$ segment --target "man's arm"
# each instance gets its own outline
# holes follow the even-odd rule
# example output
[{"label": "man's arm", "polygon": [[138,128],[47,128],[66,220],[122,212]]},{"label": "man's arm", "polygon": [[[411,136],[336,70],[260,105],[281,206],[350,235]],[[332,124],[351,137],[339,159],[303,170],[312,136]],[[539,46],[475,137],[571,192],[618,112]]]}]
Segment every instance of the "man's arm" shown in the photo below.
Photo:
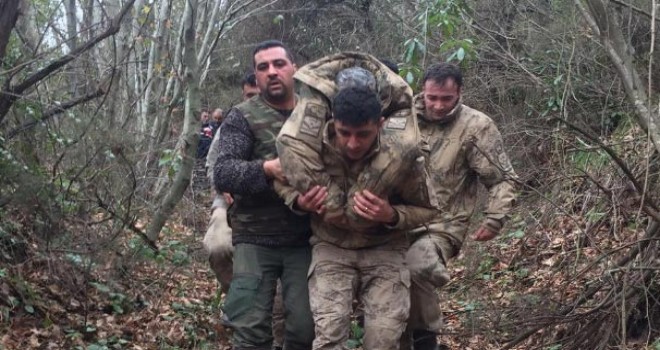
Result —
[{"label": "man's arm", "polygon": [[283,171],[290,185],[302,194],[317,185],[327,188],[327,214],[331,216],[343,214],[342,210],[345,203],[345,193],[338,185],[333,182],[327,172],[321,156],[323,145],[323,130],[329,117],[328,100],[318,92],[304,85],[299,92],[299,101],[294,110],[283,126],[277,138],[276,144]]},{"label": "man's arm", "polygon": [[214,168],[214,180],[215,188],[218,193],[227,192],[234,194],[245,195],[253,194],[268,190],[270,186],[264,168],[264,159],[252,160],[250,158],[255,140],[247,121],[240,111],[234,108],[228,114],[219,133],[218,150],[218,156]]},{"label": "man's arm", "polygon": [[498,234],[514,205],[516,196],[515,192],[514,181],[517,177],[512,167],[508,156],[504,150],[501,134],[492,120],[488,120],[487,124],[480,128],[471,141],[472,147],[468,155],[470,167],[479,175],[479,179],[486,187],[489,193],[487,206],[485,212],[486,219],[472,237],[476,240],[488,240],[493,238]]}]

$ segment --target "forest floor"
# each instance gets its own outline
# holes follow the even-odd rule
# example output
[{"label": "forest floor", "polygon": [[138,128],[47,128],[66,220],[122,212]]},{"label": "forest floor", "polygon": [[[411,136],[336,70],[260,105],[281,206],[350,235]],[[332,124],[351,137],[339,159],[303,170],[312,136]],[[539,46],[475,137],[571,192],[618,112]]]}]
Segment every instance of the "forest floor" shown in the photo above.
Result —
[{"label": "forest floor", "polygon": [[[135,235],[127,234],[121,243],[123,249],[106,248],[103,256],[89,257],[70,251],[57,255],[51,250],[49,255],[30,254],[20,263],[0,266],[0,349],[230,349],[229,340],[230,332],[219,323],[221,300],[216,280],[208,265],[201,243],[206,227],[210,199],[204,198],[196,205],[189,199],[165,228],[159,243],[160,254],[156,255],[144,246],[139,245]],[[525,239],[523,229],[513,227],[509,232],[490,242],[478,244],[468,241],[461,255],[449,265],[453,280],[440,292],[446,327],[439,340],[451,349],[501,349],[505,338],[509,339],[524,329],[509,329],[502,335],[501,325],[504,314],[501,310],[520,305],[516,299],[528,289],[530,293],[553,283],[551,269],[562,256],[562,249],[550,249],[539,257],[536,249],[538,268],[527,268],[511,260],[521,261],[533,239]],[[555,234],[543,232],[550,248],[560,246],[572,237],[559,231]],[[524,343],[513,349],[530,349],[530,343]],[[353,346],[359,348],[360,339],[352,339]],[[542,346],[538,349],[561,349],[557,347]],[[629,349],[645,347],[629,344]],[[45,251],[40,247],[33,246],[34,251]],[[586,248],[582,254],[593,254]],[[568,285],[567,289],[580,287]],[[572,292],[564,290],[566,296]]]}]

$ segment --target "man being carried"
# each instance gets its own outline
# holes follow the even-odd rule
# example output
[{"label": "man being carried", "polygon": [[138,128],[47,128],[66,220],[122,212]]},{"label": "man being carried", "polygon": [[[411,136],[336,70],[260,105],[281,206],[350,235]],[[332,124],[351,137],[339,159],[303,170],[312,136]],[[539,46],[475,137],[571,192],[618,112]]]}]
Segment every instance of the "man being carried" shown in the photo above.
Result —
[{"label": "man being carried", "polygon": [[[360,217],[353,209],[355,194],[366,189],[378,196],[382,196],[389,190],[381,179],[395,177],[413,167],[420,172],[425,172],[424,158],[419,146],[419,138],[417,122],[412,111],[412,91],[405,81],[377,59],[367,54],[347,52],[326,57],[305,66],[296,73],[295,77],[300,83],[299,93],[300,99],[292,115],[286,122],[277,138],[278,153],[283,165],[283,170],[291,186],[303,193],[314,186],[326,187],[328,192],[324,220],[355,229],[359,227],[366,228],[374,224]],[[348,67],[357,67],[371,76],[381,108],[381,115],[387,118],[382,136],[390,141],[391,153],[399,155],[396,157],[378,156],[370,162],[352,187],[344,189],[333,178],[333,174],[326,171],[321,158],[323,143],[322,131],[331,114],[331,102],[338,90],[337,83],[341,78],[338,73]],[[438,207],[426,177],[418,177],[423,182],[410,184],[412,191],[402,194],[409,203],[430,208]],[[428,218],[435,216],[435,211],[429,210],[415,214],[423,214]],[[402,221],[413,220],[418,222],[419,218],[408,218],[400,212]]]},{"label": "man being carried", "polygon": [[[416,159],[403,158],[399,173],[382,177],[374,181],[374,186],[383,190],[381,196],[367,190],[355,191],[352,200],[354,213],[370,225],[350,225],[350,221],[337,224],[323,219],[326,195],[325,187],[314,186],[303,196],[292,194],[287,201],[293,205],[294,201],[299,208],[312,212],[313,250],[309,281],[310,297],[316,332],[313,350],[344,349],[348,338],[353,299],[357,297],[365,306],[365,331],[363,348],[369,350],[398,349],[401,335],[404,329],[409,310],[409,273],[405,266],[405,256],[408,245],[405,230],[419,224],[414,218],[419,218],[418,212],[429,210],[411,204],[405,200],[405,194],[415,189],[410,185],[425,181],[425,172],[416,166]],[[320,153],[311,156],[319,156],[323,169],[341,191],[347,193],[372,168],[384,159],[400,157],[397,135],[406,132],[395,125],[390,125],[381,115],[381,104],[377,94],[367,87],[377,85],[363,82],[360,78],[352,79],[369,73],[358,68],[349,68],[339,73],[347,72],[347,88],[338,83],[339,91],[333,99],[333,118],[323,125]]]}]

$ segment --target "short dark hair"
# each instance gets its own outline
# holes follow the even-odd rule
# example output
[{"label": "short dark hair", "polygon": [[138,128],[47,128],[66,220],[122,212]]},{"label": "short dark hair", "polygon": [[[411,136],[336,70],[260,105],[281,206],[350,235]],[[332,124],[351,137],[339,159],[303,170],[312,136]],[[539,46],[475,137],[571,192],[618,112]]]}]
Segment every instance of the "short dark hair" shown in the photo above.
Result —
[{"label": "short dark hair", "polygon": [[241,81],[241,86],[248,85],[252,87],[256,87],[256,77],[254,72],[252,71],[248,71],[244,76]]},{"label": "short dark hair", "polygon": [[389,68],[390,70],[396,74],[399,74],[400,71],[397,63],[389,59],[385,58],[379,58],[379,61]]},{"label": "short dark hair", "polygon": [[422,86],[429,80],[433,80],[432,81],[438,84],[444,84],[447,79],[451,78],[456,84],[461,89],[463,82],[463,78],[461,70],[459,67],[453,64],[443,62],[429,66],[426,70],[422,80]]},{"label": "short dark hair", "polygon": [[291,63],[295,63],[294,62],[293,56],[291,52],[281,41],[277,40],[267,40],[263,41],[256,45],[252,55],[253,67],[256,67],[256,62],[254,58],[257,53],[264,50],[276,47],[280,47],[284,49],[287,57]]},{"label": "short dark hair", "polygon": [[377,123],[380,119],[381,115],[381,108],[380,101],[376,93],[366,87],[360,86],[352,86],[340,90],[335,96],[333,102],[333,118],[341,122],[351,126],[362,126],[372,121]]}]

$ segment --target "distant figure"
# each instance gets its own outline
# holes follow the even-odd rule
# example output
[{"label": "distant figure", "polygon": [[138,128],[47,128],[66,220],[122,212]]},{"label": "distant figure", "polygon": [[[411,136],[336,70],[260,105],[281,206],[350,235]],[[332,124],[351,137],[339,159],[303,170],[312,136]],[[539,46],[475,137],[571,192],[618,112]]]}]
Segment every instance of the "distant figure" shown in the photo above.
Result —
[{"label": "distant figure", "polygon": [[205,159],[212,141],[214,133],[214,128],[209,119],[209,114],[207,110],[202,110],[200,117],[200,120],[202,124],[200,131],[200,137],[199,142],[197,147],[197,151],[196,155],[197,159]]},{"label": "distant figure", "polygon": [[211,119],[210,124],[212,128],[213,137],[216,134],[222,122],[223,116],[223,110],[220,108],[216,108],[212,113],[211,115]]}]

